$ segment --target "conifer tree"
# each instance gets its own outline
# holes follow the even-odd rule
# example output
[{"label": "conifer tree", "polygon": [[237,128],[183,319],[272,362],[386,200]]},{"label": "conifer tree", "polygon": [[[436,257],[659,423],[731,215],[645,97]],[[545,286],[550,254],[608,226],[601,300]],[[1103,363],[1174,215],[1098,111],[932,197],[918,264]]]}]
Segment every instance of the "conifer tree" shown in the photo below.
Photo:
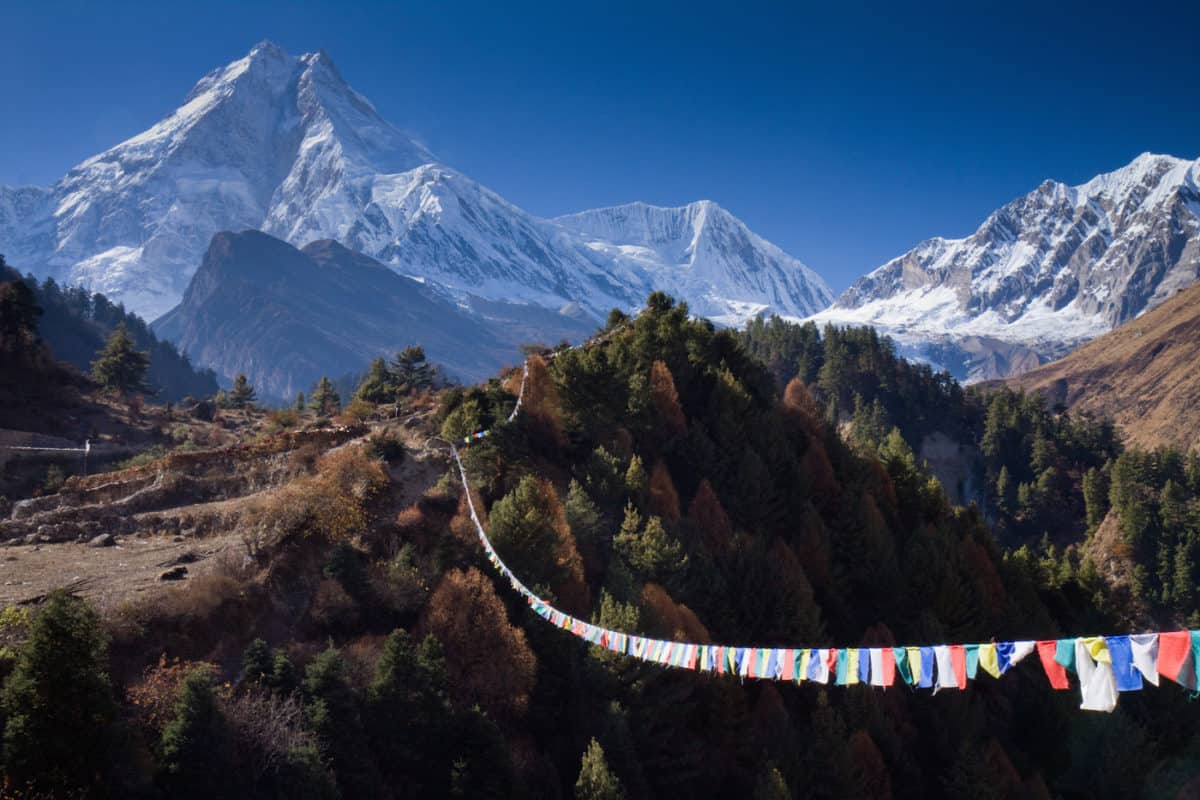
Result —
[{"label": "conifer tree", "polygon": [[603,750],[598,742],[592,738],[583,756],[580,773],[575,785],[575,800],[624,800],[625,792],[618,779],[608,766]]},{"label": "conifer tree", "polygon": [[364,401],[377,404],[390,402],[395,399],[396,391],[394,380],[385,360],[380,357],[372,360],[365,376],[356,391],[355,397]]},{"label": "conifer tree", "polygon": [[604,521],[599,509],[583,487],[577,480],[572,479],[569,484],[567,496],[564,505],[567,521],[582,556],[590,579],[597,577],[607,555],[608,545]]},{"label": "conifer tree", "polygon": [[420,345],[407,347],[397,355],[394,365],[395,373],[395,389],[407,395],[430,387],[433,382],[433,367],[427,363],[425,352]]},{"label": "conifer tree", "polygon": [[149,367],[149,354],[137,349],[123,321],[112,332],[92,364],[92,377],[103,387],[123,394],[135,391],[145,391],[144,378]]},{"label": "conifer tree", "polygon": [[625,484],[627,492],[639,503],[645,495],[648,485],[648,477],[640,457],[635,454],[631,459],[625,475]]},{"label": "conifer tree", "polygon": [[206,667],[195,667],[185,677],[175,709],[175,717],[163,731],[161,746],[162,781],[173,797],[204,798],[223,795],[227,789],[229,734],[214,693],[212,671]]},{"label": "conifer tree", "polygon": [[322,376],[312,393],[309,400],[309,406],[317,415],[329,416],[337,413],[340,409],[341,401],[340,396],[327,376]]},{"label": "conifer tree", "polygon": [[32,624],[0,697],[4,720],[3,764],[9,786],[27,787],[46,796],[86,793],[103,773],[115,707],[106,670],[108,645],[95,612],[84,602],[61,591],[53,592]]},{"label": "conifer tree", "polygon": [[371,745],[384,776],[398,791],[398,796],[416,798],[446,794],[450,772],[450,709],[447,697],[445,662],[438,641],[430,635],[419,645],[414,644],[406,631],[398,629],[388,636],[376,667],[375,676],[367,691],[366,716]]},{"label": "conifer tree", "polygon": [[232,388],[228,395],[228,402],[231,408],[245,409],[256,400],[256,394],[254,388],[249,383],[247,377],[244,373],[239,373],[236,377]]},{"label": "conifer tree", "polygon": [[[0,352],[24,354],[37,339],[37,330],[38,318],[44,312],[37,304],[33,291],[24,280],[18,279],[0,284]],[[6,266],[0,256],[0,274]]]},{"label": "conifer tree", "polygon": [[344,796],[369,796],[379,783],[373,760],[368,757],[369,749],[353,688],[349,684],[345,662],[338,650],[331,646],[316,657],[307,667],[302,688],[307,701],[305,709],[310,727],[318,738],[322,754],[335,773],[338,785]]},{"label": "conifer tree", "polygon": [[242,662],[242,670],[243,680],[250,683],[260,683],[270,679],[273,671],[273,658],[266,642],[260,638],[256,638],[248,646],[243,655]]},{"label": "conifer tree", "polygon": [[293,405],[293,410],[299,413],[303,413],[306,409],[305,396],[303,392],[298,392]]},{"label": "conifer tree", "polygon": [[776,767],[768,763],[760,773],[756,782],[752,796],[752,800],[790,800],[791,794],[782,775]]}]

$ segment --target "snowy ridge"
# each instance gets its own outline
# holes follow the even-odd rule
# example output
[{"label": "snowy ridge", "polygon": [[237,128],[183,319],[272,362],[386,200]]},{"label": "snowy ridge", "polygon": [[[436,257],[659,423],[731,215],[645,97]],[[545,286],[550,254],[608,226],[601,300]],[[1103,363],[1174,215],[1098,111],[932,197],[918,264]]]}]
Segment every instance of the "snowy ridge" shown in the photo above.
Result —
[{"label": "snowy ridge", "polygon": [[712,201],[703,200],[678,208],[664,208],[635,203],[558,217],[555,222],[584,237],[587,248],[601,258],[617,262],[632,261],[647,276],[651,288],[677,293],[686,298],[693,312],[727,324],[736,324],[766,309],[780,314],[805,315],[827,307],[834,297],[824,280],[800,261],[750,231],[746,225]]},{"label": "snowy ridge", "polygon": [[[829,309],[812,317],[817,323],[876,324],[910,346],[974,336],[1027,345],[1048,360],[1145,312],[1200,277],[1200,162],[1144,153],[1125,167],[1074,187],[1051,181],[991,214],[973,235],[960,239],[931,238],[855,282]],[[965,377],[1000,377],[970,373]]]},{"label": "snowy ridge", "polygon": [[602,238],[584,232],[589,212],[555,221],[532,216],[466,176],[439,163],[429,151],[383,119],[369,101],[351,89],[324,52],[293,57],[266,41],[238,60],[201,78],[180,107],[149,129],[78,165],[50,189],[0,189],[0,247],[19,268],[102,291],[150,319],[178,304],[214,233],[257,228],[298,246],[330,238],[431,285],[466,306],[474,300],[532,304],[602,318],[611,307],[636,307],[652,288],[668,288],[698,311],[735,323],[762,309],[791,314],[810,314],[831,300],[827,285],[802,264],[750,232],[744,225],[710,202],[678,209],[643,209],[664,219],[656,231],[608,229]]}]

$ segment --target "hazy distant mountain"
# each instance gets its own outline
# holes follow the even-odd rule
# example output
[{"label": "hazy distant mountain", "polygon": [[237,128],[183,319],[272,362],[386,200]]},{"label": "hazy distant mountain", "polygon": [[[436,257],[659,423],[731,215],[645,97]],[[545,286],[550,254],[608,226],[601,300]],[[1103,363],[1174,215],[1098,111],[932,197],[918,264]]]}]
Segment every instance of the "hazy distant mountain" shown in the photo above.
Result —
[{"label": "hazy distant mountain", "polygon": [[[466,313],[418,282],[402,277],[370,258],[327,240],[311,243],[301,250],[259,231],[215,235],[179,306],[154,323],[155,332],[174,341],[197,362],[216,369],[227,381],[242,371],[264,396],[289,400],[298,391],[305,391],[323,375],[336,377],[363,370],[374,356],[393,356],[408,344],[423,344],[429,357],[460,379],[481,380],[505,363],[518,364],[521,357],[513,326],[491,323],[477,315]],[[555,331],[561,335],[581,335],[584,329],[567,325]]]},{"label": "hazy distant mountain", "polygon": [[599,320],[614,306],[635,307],[654,288],[668,289],[700,311],[735,321],[760,308],[791,315],[812,314],[833,298],[821,279],[709,202],[672,210],[637,206],[591,212],[555,221],[533,217],[457,171],[442,165],[422,146],[385,121],[367,100],[348,86],[324,52],[291,57],[272,43],[260,43],[245,57],[204,77],[179,107],[152,128],[79,165],[51,188],[0,189],[0,252],[40,274],[98,289],[151,319],[178,303],[212,236],[222,230],[259,229],[299,246],[327,238],[380,260],[402,274],[426,280],[466,305],[481,301],[534,304],[554,311],[566,305]]},{"label": "hazy distant mountain", "polygon": [[858,280],[817,321],[876,325],[892,334],[908,349],[952,368],[963,377],[993,378],[1030,368],[1145,312],[1200,277],[1200,162],[1144,153],[1124,168],[1073,187],[1050,181],[993,213],[974,234],[961,240],[931,239]]}]

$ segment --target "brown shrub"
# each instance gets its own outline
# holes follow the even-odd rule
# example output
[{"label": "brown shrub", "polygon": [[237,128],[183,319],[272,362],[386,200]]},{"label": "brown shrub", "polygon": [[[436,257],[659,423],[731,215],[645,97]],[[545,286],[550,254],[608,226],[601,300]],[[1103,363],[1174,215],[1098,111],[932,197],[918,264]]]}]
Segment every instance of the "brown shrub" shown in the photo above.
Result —
[{"label": "brown shrub", "polygon": [[680,520],[679,497],[667,467],[660,459],[655,465],[652,470],[649,483],[649,503],[652,514],[661,517],[664,521],[674,525]]},{"label": "brown shrub", "polygon": [[390,484],[384,464],[366,455],[362,447],[348,446],[330,452],[317,460],[314,475],[294,480],[251,506],[246,516],[248,527],[266,545],[278,543],[298,534],[317,534],[330,541],[340,541],[363,531],[368,526],[368,507]]},{"label": "brown shrub", "polygon": [[510,624],[505,608],[489,580],[476,569],[452,570],[446,574],[431,598],[422,621],[422,632],[434,633],[445,650],[451,695],[460,706],[467,707],[477,703],[485,710],[499,718],[510,719],[525,713],[536,678],[537,661],[522,630]]},{"label": "brown shrub", "polygon": [[354,626],[359,620],[359,611],[357,605],[339,582],[331,578],[324,578],[320,583],[309,605],[309,616],[321,629],[332,632]]},{"label": "brown shrub", "polygon": [[135,724],[149,740],[161,739],[163,728],[174,719],[180,689],[185,678],[195,668],[206,668],[216,675],[218,671],[216,664],[183,660],[177,657],[169,660],[164,653],[155,665],[146,668],[141,679],[126,690],[126,701],[132,709]]},{"label": "brown shrub", "polygon": [[302,750],[315,750],[318,745],[316,735],[306,728],[303,706],[298,695],[281,696],[267,690],[256,689],[223,699],[222,709],[233,736],[234,744],[233,750],[240,770],[250,772],[257,780],[268,774],[280,772],[294,754]]},{"label": "brown shrub", "polygon": [[359,398],[354,398],[346,405],[335,419],[336,424],[345,425],[362,424],[376,415],[377,407],[373,404]]}]

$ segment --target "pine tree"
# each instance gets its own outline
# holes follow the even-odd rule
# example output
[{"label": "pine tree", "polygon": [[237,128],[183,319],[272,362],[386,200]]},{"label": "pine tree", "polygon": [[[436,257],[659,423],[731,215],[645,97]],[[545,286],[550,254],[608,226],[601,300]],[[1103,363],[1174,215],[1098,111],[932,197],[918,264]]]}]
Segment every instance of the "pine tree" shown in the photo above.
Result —
[{"label": "pine tree", "polygon": [[405,394],[410,394],[430,387],[433,382],[433,367],[426,362],[426,356],[422,346],[410,346],[398,353],[394,365],[396,390]]},{"label": "pine tree", "polygon": [[607,555],[609,543],[605,523],[600,511],[587,492],[577,480],[571,479],[564,507],[568,524],[583,558],[589,579],[597,578]]},{"label": "pine tree", "polygon": [[375,358],[371,362],[367,372],[355,393],[355,397],[364,401],[377,404],[392,402],[397,394],[393,376],[384,358]]},{"label": "pine tree", "polygon": [[345,662],[337,649],[331,646],[316,657],[307,667],[302,687],[307,702],[305,708],[310,727],[319,739],[322,754],[332,768],[343,796],[370,796],[378,785],[378,778],[373,760],[368,757],[369,749],[353,688],[349,684]]},{"label": "pine tree", "polygon": [[184,680],[175,710],[175,717],[163,730],[161,745],[162,780],[172,797],[193,798],[197,799],[223,795],[226,791],[230,740],[226,724],[219,709],[213,687],[213,675],[208,667],[197,667],[188,673]]},{"label": "pine tree", "polygon": [[688,558],[683,552],[681,544],[666,532],[659,517],[651,516],[640,533],[636,530],[641,518],[630,504],[626,510],[626,518],[613,543],[614,550],[625,562],[641,581],[655,581],[663,584],[669,589],[676,587],[686,568]]},{"label": "pine tree", "polygon": [[[38,318],[44,311],[37,305],[33,289],[23,280],[17,279],[0,284],[0,352],[19,354],[25,354],[37,339],[37,330]],[[0,256],[0,275],[6,266]]]},{"label": "pine tree", "polygon": [[625,485],[628,493],[639,502],[643,499],[648,486],[648,477],[640,457],[635,454],[631,459],[625,475]]},{"label": "pine tree", "polygon": [[451,770],[449,745],[451,712],[447,697],[445,662],[438,641],[430,635],[418,646],[414,644],[406,631],[398,629],[388,636],[376,667],[375,676],[367,691],[366,716],[371,745],[384,776],[398,789],[397,796],[418,798],[445,795]]},{"label": "pine tree", "polygon": [[246,375],[240,372],[236,377],[232,388],[228,395],[228,402],[231,408],[245,409],[256,400],[256,394],[254,388],[249,383]]},{"label": "pine tree", "polygon": [[243,654],[242,663],[242,670],[243,680],[249,683],[261,683],[269,680],[273,671],[273,658],[266,642],[260,637],[251,642]]},{"label": "pine tree", "polygon": [[327,376],[322,376],[312,393],[309,400],[309,408],[319,415],[328,416],[335,414],[340,410],[341,401],[338,393]]},{"label": "pine tree", "polygon": [[625,792],[616,776],[609,768],[602,748],[596,739],[592,738],[583,756],[580,773],[575,785],[575,800],[624,800]]},{"label": "pine tree", "polygon": [[104,347],[97,353],[97,357],[92,364],[92,377],[103,387],[123,394],[135,391],[145,391],[144,378],[149,367],[149,354],[137,350],[123,321],[110,334]]},{"label": "pine tree", "polygon": [[1088,531],[1094,531],[1101,523],[1108,512],[1109,504],[1109,490],[1107,476],[1099,470],[1093,467],[1086,472],[1083,479],[1082,489],[1085,505],[1086,521]]},{"label": "pine tree", "polygon": [[305,396],[303,392],[298,392],[293,405],[293,410],[299,413],[303,413],[306,409]]},{"label": "pine tree", "polygon": [[752,800],[790,800],[791,794],[783,777],[779,770],[768,762],[760,773],[756,782],[752,796]]},{"label": "pine tree", "polygon": [[0,697],[4,720],[3,760],[8,786],[28,787],[47,796],[86,794],[104,772],[115,707],[106,670],[108,645],[95,612],[82,601],[59,590],[51,594],[42,610],[35,618]]}]

